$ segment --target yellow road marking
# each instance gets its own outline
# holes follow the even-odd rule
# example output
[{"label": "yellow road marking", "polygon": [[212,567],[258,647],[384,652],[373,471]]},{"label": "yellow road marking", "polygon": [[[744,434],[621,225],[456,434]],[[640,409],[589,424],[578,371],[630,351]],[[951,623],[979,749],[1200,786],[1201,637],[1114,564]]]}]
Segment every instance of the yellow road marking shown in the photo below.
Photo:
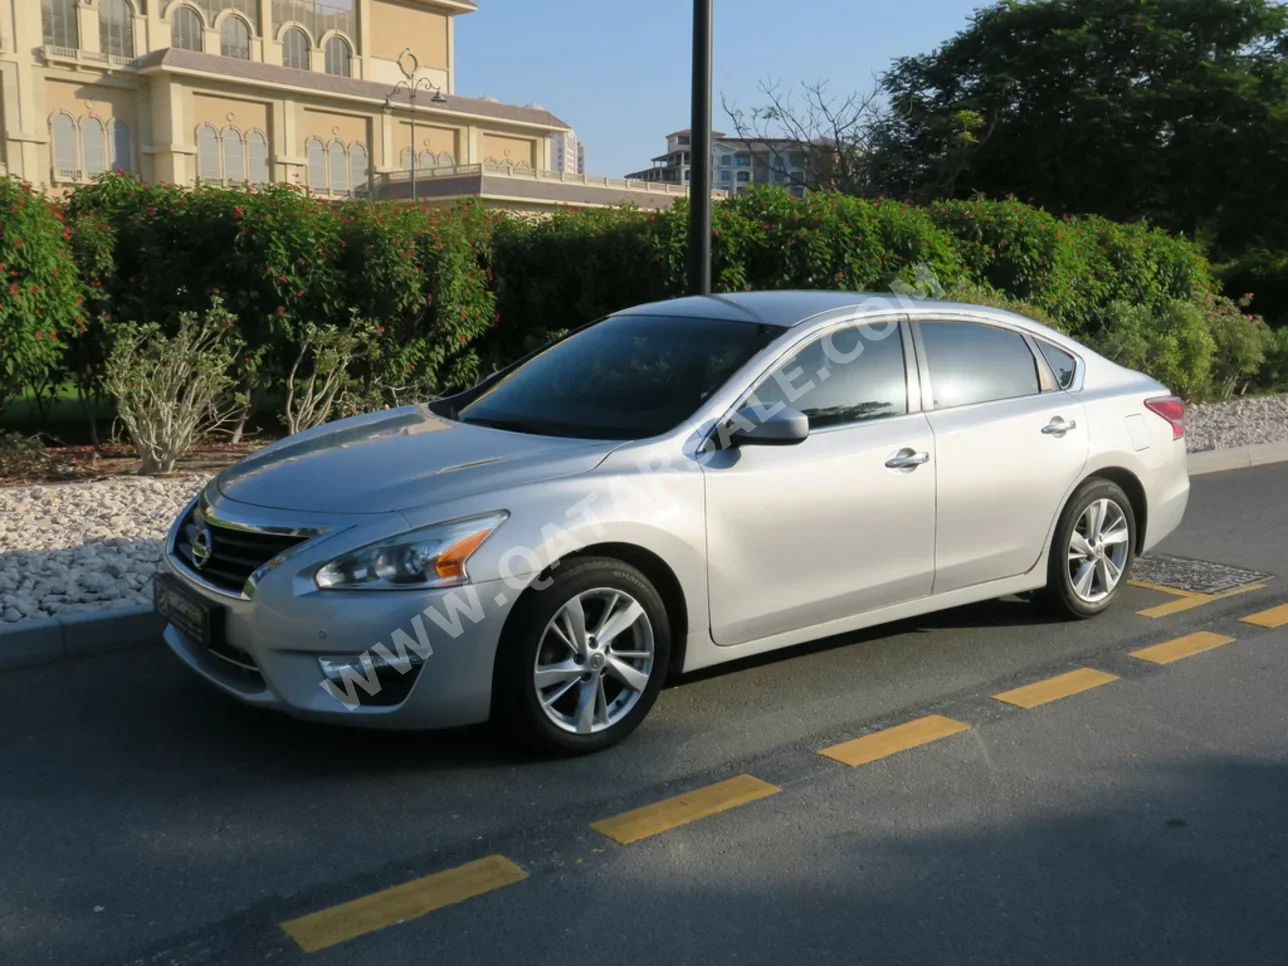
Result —
[{"label": "yellow road marking", "polygon": [[748,774],[743,774],[727,780],[686,792],[668,799],[592,823],[590,827],[623,845],[693,822],[704,817],[780,792],[780,788]]},{"label": "yellow road marking", "polygon": [[1139,611],[1139,615],[1154,618],[1160,618],[1192,609],[1219,600],[1256,590],[1263,589],[1266,585],[1262,583],[1249,584],[1216,594],[1208,594],[1186,591],[1179,589],[1131,581],[1134,586],[1139,586],[1175,595],[1177,599]]},{"label": "yellow road marking", "polygon": [[971,725],[939,715],[930,715],[820,750],[819,754],[851,766],[862,765],[969,729]]},{"label": "yellow road marking", "polygon": [[433,911],[526,878],[528,874],[504,856],[495,855],[416,880],[280,924],[282,929],[306,952],[313,952]]},{"label": "yellow road marking", "polygon": [[1193,596],[1202,596],[1199,592],[1191,591],[1176,587],[1132,579],[1127,582],[1131,586],[1151,590],[1171,595],[1186,597]]},{"label": "yellow road marking", "polygon": [[1118,680],[1115,675],[1089,668],[1081,668],[1008,691],[993,695],[994,699],[1026,709],[1031,708]]},{"label": "yellow road marking", "polygon": [[1147,647],[1131,652],[1132,657],[1157,664],[1167,664],[1233,642],[1236,638],[1209,632],[1195,632],[1170,641]]},{"label": "yellow road marking", "polygon": [[1248,616],[1241,619],[1242,622],[1252,624],[1266,628],[1275,629],[1288,624],[1288,604],[1284,604]]}]

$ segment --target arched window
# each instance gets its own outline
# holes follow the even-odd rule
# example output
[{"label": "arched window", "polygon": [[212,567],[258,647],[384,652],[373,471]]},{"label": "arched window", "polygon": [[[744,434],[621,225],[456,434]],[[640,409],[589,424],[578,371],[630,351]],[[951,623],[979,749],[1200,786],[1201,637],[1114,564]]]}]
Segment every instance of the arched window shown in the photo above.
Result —
[{"label": "arched window", "polygon": [[432,168],[437,166],[437,159],[435,154],[431,151],[426,150],[421,152],[418,158],[417,165],[419,169],[425,169]]},{"label": "arched window", "polygon": [[252,183],[266,183],[269,179],[268,152],[267,140],[264,134],[258,131],[251,131],[247,137],[248,179]]},{"label": "arched window", "polygon": [[325,71],[329,74],[347,77],[351,76],[351,65],[352,53],[348,42],[338,36],[332,36],[326,41],[325,50]]},{"label": "arched window", "polygon": [[43,44],[71,48],[79,48],[79,41],[76,0],[42,0],[42,22]]},{"label": "arched window", "polygon": [[310,138],[306,145],[306,150],[308,169],[308,186],[315,191],[327,191],[326,165],[326,153],[325,148],[321,140],[317,138]]},{"label": "arched window", "polygon": [[66,178],[80,177],[80,170],[77,131],[75,122],[71,116],[65,113],[60,113],[54,116],[52,123],[52,134],[54,150],[54,166],[59,176]]},{"label": "arched window", "polygon": [[310,49],[311,45],[308,37],[302,29],[291,27],[283,35],[283,60],[284,66],[302,70],[310,70]]},{"label": "arched window", "polygon": [[130,59],[134,58],[133,17],[133,10],[127,0],[99,0],[99,15],[100,49],[102,53]]},{"label": "arched window", "polygon": [[218,134],[213,126],[208,124],[202,124],[198,130],[197,142],[198,152],[198,177],[204,181],[212,181],[216,182],[220,180],[220,155]]},{"label": "arched window", "polygon": [[178,6],[173,8],[170,14],[171,24],[171,47],[199,52],[203,50],[204,28],[201,19],[192,8],[185,6]]},{"label": "arched window", "polygon": [[129,126],[119,120],[114,119],[111,123],[110,132],[110,146],[111,150],[110,163],[112,170],[128,172],[132,172],[132,149],[131,132]]},{"label": "arched window", "polygon": [[361,143],[353,143],[349,149],[349,182],[350,190],[355,191],[368,185],[368,158],[366,148]]},{"label": "arched window", "polygon": [[439,166],[450,167],[455,165],[455,161],[453,157],[450,153],[445,152],[439,156]]},{"label": "arched window", "polygon": [[91,178],[104,173],[107,168],[107,148],[104,124],[93,116],[84,118],[81,122],[82,145],[85,176]]},{"label": "arched window", "polygon": [[246,180],[244,142],[241,134],[237,129],[229,127],[222,132],[223,175],[225,182],[242,182]]},{"label": "arched window", "polygon": [[344,194],[348,188],[347,152],[343,143],[338,140],[332,140],[328,147],[328,160],[329,174],[328,181],[330,189],[333,194]]},{"label": "arched window", "polygon": [[220,33],[221,47],[221,55],[238,59],[249,60],[251,56],[250,43],[250,28],[244,20],[236,16],[229,16],[223,22]]},{"label": "arched window", "polygon": [[405,148],[401,150],[400,159],[400,164],[403,171],[410,171],[412,168],[413,151],[409,148]]}]

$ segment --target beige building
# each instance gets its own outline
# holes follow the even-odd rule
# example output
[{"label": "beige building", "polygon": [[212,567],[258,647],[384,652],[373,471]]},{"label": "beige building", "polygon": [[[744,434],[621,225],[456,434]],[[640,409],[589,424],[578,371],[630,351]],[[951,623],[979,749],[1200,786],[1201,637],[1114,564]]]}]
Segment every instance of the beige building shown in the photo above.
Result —
[{"label": "beige building", "polygon": [[[0,170],[59,192],[114,168],[136,173],[146,180],[184,184],[288,182],[326,197],[411,197],[414,153],[416,196],[438,202],[476,196],[498,206],[541,212],[560,205],[603,205],[631,201],[650,207],[668,206],[683,189],[552,170],[552,140],[571,134],[569,125],[545,110],[456,94],[454,18],[477,9],[472,0],[0,0]],[[418,92],[413,108],[404,78],[412,68]]]}]

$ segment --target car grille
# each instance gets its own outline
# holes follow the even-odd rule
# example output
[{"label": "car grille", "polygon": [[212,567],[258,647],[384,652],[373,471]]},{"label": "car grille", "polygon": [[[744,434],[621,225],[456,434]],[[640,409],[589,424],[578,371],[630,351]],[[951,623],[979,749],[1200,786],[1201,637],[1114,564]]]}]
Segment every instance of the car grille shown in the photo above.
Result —
[{"label": "car grille", "polygon": [[[176,533],[173,553],[186,567],[212,585],[239,594],[251,574],[278,555],[310,539],[309,534],[283,534],[239,527],[235,528],[202,518],[200,502],[193,506]],[[210,532],[209,556],[200,562],[194,554],[193,547],[202,528]]]}]

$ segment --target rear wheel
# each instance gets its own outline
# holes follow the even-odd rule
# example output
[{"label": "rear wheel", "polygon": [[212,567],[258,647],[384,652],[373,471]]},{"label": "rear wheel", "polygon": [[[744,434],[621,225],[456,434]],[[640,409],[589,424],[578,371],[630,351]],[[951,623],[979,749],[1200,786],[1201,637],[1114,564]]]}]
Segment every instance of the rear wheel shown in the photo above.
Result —
[{"label": "rear wheel", "polygon": [[1048,584],[1041,596],[1045,602],[1057,615],[1077,619],[1089,618],[1108,608],[1119,594],[1132,565],[1136,540],[1136,523],[1130,501],[1118,485],[1108,480],[1093,478],[1081,485],[1065,507],[1056,529],[1049,562]]},{"label": "rear wheel", "polygon": [[527,595],[510,618],[498,662],[495,685],[497,714],[517,740],[542,754],[570,755],[594,752],[620,741],[636,728],[652,707],[665,677],[670,651],[670,629],[665,606],[655,588],[634,566],[609,558],[585,558],[561,565],[548,588]]}]

